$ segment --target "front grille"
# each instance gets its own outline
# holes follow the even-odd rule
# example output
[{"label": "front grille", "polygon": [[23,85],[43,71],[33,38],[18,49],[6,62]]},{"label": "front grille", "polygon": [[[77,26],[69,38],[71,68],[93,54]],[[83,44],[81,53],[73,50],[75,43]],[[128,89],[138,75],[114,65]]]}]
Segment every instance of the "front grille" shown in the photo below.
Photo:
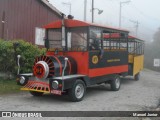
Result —
[{"label": "front grille", "polygon": [[50,93],[50,88],[48,83],[36,81],[29,81],[26,85],[21,88],[21,90],[35,91],[39,92]]},{"label": "front grille", "polygon": [[33,72],[36,77],[36,73],[35,75],[36,71],[36,67],[35,67],[38,62],[42,61],[46,63],[48,65],[49,69],[49,73],[47,77],[51,77],[55,75],[55,71],[54,64],[51,58],[47,56],[39,56],[41,57],[37,57],[34,62],[33,68]]}]

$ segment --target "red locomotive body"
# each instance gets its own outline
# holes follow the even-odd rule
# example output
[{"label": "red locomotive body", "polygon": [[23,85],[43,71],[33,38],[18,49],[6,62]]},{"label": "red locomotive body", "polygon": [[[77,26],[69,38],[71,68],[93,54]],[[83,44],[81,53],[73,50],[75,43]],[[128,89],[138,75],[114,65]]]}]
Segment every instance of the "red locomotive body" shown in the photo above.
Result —
[{"label": "red locomotive body", "polygon": [[[76,20],[66,19],[54,22],[44,26],[46,30],[45,47],[47,48],[47,52],[45,56],[41,56],[36,58],[34,63],[33,70],[33,74],[23,74],[19,75],[19,84],[23,85],[22,90],[26,90],[30,91],[32,95],[37,96],[47,93],[57,94],[68,93],[72,101],[81,101],[84,96],[86,91],[86,87],[97,84],[106,83],[110,84],[112,90],[116,91],[120,89],[120,76],[128,75],[128,31],[113,28],[94,24]],[[112,40],[112,34],[118,34],[119,38],[115,40]],[[109,35],[110,40],[104,38]]]}]

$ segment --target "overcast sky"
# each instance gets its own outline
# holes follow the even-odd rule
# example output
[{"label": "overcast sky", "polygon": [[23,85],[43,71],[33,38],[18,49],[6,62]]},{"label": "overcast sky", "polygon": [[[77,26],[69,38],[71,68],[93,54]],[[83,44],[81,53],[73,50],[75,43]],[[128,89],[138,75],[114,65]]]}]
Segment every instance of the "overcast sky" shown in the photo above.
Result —
[{"label": "overcast sky", "polygon": [[[134,35],[136,34],[135,25],[132,21],[137,21],[140,23],[138,29],[138,37],[139,37],[146,40],[147,41],[151,41],[153,38],[153,34],[157,31],[160,26],[160,0],[131,0],[131,2],[127,4],[123,4],[122,9],[122,28],[124,28],[130,30],[131,34]],[[120,2],[129,1],[127,0],[94,0],[95,6],[94,4],[94,8],[98,8],[103,10],[104,12],[100,15],[98,15],[98,11],[96,9],[95,12],[94,16],[95,20],[95,23],[107,25],[108,26],[119,27],[119,16]],[[63,2],[67,3],[70,2],[72,7],[71,12],[74,17],[74,19],[83,20],[84,20],[84,0],[49,0],[51,4],[61,11],[67,15],[69,14],[69,6],[62,4]],[[87,0],[87,21],[91,23],[91,11],[90,13],[92,0]]]}]

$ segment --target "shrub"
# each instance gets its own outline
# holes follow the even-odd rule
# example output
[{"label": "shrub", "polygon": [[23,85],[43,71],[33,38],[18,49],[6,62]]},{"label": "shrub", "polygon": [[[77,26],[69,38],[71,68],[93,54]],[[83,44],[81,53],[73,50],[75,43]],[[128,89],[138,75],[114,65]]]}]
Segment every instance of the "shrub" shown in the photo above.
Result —
[{"label": "shrub", "polygon": [[[44,48],[41,49],[36,46],[31,44],[31,43],[23,41],[24,40],[18,40],[8,41],[0,40],[0,71],[2,72],[16,74],[18,69],[17,62],[17,55],[21,55],[20,62],[21,70],[20,68],[20,73],[25,73],[32,72],[32,68],[34,61],[35,57],[38,56],[45,54],[46,49]],[[17,47],[14,47],[15,42],[16,43],[18,43]]]}]

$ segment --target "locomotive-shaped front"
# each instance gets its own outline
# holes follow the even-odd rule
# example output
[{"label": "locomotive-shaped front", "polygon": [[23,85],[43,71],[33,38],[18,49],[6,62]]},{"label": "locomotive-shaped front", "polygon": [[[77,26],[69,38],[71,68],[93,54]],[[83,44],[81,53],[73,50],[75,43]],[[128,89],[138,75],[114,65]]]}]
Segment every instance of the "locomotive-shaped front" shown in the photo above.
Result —
[{"label": "locomotive-shaped front", "polygon": [[77,66],[76,62],[72,57],[68,56],[57,56],[54,55],[50,56],[41,56],[36,58],[34,62],[33,69],[33,73],[31,74],[20,74],[17,80],[17,82],[18,84],[24,86],[20,89],[23,90],[28,90],[32,93],[31,94],[36,96],[45,93],[50,93],[57,94],[61,95],[64,91],[67,87],[66,85],[64,89],[64,87],[63,78],[67,76],[76,74],[77,72]]}]

